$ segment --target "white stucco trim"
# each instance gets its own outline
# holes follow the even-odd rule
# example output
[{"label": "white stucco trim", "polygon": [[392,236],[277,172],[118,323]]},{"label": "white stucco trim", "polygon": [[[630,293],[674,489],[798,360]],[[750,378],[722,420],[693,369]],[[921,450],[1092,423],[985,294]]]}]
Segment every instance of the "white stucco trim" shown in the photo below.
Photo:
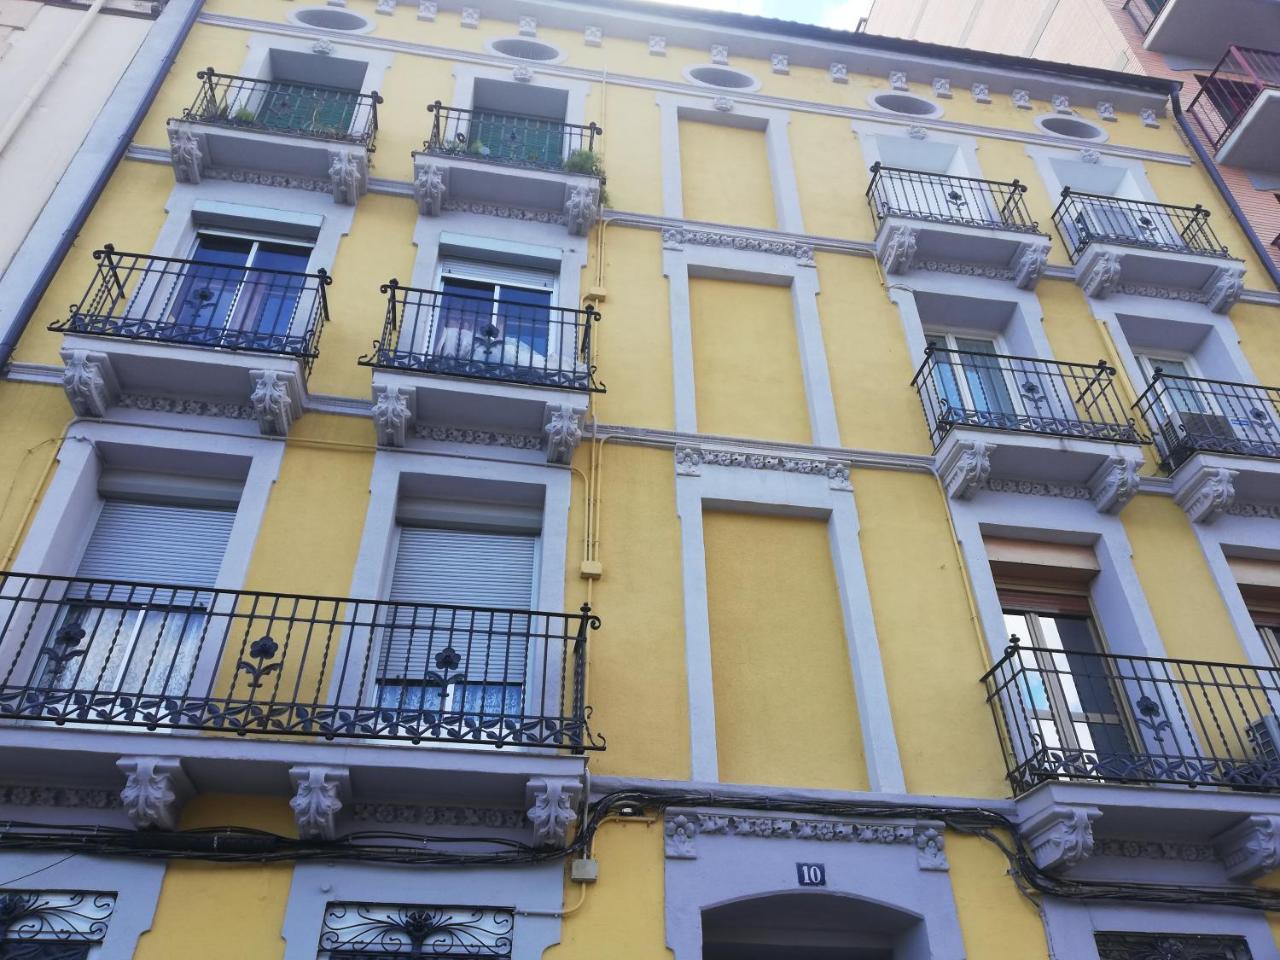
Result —
[{"label": "white stucco trim", "polygon": [[[877,122],[860,119],[851,120],[851,129],[857,137],[861,148],[864,164],[868,169],[878,162],[884,163],[881,154],[879,139],[887,137],[910,142],[909,127],[903,127],[903,121],[910,119],[896,115],[892,123]],[[978,157],[978,140],[972,135],[950,132],[929,130],[927,137],[928,142],[947,144],[957,148],[957,157],[962,161],[963,170],[951,171],[952,175],[979,178],[983,176]],[[928,117],[916,118],[922,124],[928,121]]]},{"label": "white stucco trim", "polygon": [[[458,62],[453,64],[454,85],[452,97],[445,105],[467,110],[474,109],[475,82],[479,79],[513,83],[513,69],[519,66],[527,66],[533,70],[533,78],[527,82],[527,86],[566,91],[567,95],[565,124],[586,125],[586,102],[593,85],[587,81],[559,76],[552,77],[540,72],[540,68],[551,65],[551,61],[535,61],[513,58],[500,54],[494,54],[503,64],[491,66]],[[423,103],[433,100],[428,90]]]},{"label": "white stucco trim", "polygon": [[156,453],[172,456],[176,467],[190,454],[248,461],[247,475],[215,587],[221,590],[242,589],[271,491],[278,474],[284,451],[283,441],[254,437],[242,437],[94,421],[79,421],[68,428],[66,440],[57,455],[58,465],[13,566],[17,570],[28,573],[68,576],[73,575],[102,503],[97,491],[101,465],[94,446],[100,442],[147,449],[154,464]]},{"label": "white stucco trim", "polygon": [[703,520],[704,508],[822,518],[827,521],[833,571],[837,584],[870,789],[875,792],[905,792],[905,784],[860,545],[860,525],[853,491],[835,489],[826,475],[777,472],[703,464],[696,475],[676,474],[677,513],[680,519],[686,643],[686,664],[691,732],[692,778],[698,780],[718,781],[713,672]]},{"label": "white stucco trim", "polygon": [[1144,159],[1122,156],[1107,148],[1099,142],[1082,140],[1071,146],[1066,144],[1056,147],[1028,144],[1025,148],[1026,155],[1032,159],[1050,197],[1055,207],[1060,199],[1063,188],[1074,185],[1062,182],[1051,161],[1055,159],[1080,161],[1083,150],[1092,150],[1099,154],[1098,164],[1125,170],[1130,176],[1140,196],[1124,198],[1155,203],[1160,202],[1147,176]]},{"label": "white stucco trim", "polygon": [[1260,636],[1228,561],[1229,555],[1264,556],[1274,561],[1280,561],[1280,520],[1265,518],[1250,518],[1229,515],[1218,518],[1213,524],[1191,523],[1192,527],[1241,645],[1246,662],[1261,667],[1276,667]]},{"label": "white stucco trim", "polygon": [[[310,38],[272,34],[252,34],[247,41],[247,53],[239,71],[240,76],[255,78],[266,77],[269,72],[270,53],[273,49],[300,53],[321,57],[315,50],[316,41]],[[381,90],[385,80],[385,73],[393,65],[394,55],[390,50],[371,49],[367,46],[348,45],[335,38],[332,52],[326,55],[334,58],[365,62],[367,66],[360,90],[361,94],[369,94]]]}]

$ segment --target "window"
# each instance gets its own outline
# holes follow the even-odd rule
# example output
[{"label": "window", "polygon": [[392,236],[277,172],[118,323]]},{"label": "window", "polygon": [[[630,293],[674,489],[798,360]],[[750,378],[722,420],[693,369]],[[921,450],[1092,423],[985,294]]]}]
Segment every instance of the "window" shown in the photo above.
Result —
[{"label": "window", "polygon": [[522,715],[531,618],[511,611],[531,609],[538,537],[531,535],[401,525],[389,600],[407,605],[393,607],[389,634],[379,653],[376,698],[380,707],[410,713],[465,715],[489,725]]},{"label": "window", "polygon": [[1258,633],[1274,667],[1280,668],[1280,561],[1252,557],[1228,556],[1227,560]]},{"label": "window", "polygon": [[997,341],[988,336],[947,333],[926,333],[926,343],[936,351],[947,351],[935,354],[935,380],[943,415],[961,422],[977,422],[992,426],[1013,425],[1016,421],[1018,409],[1015,403],[1010,372],[997,358],[1000,352]]},{"label": "window", "polygon": [[1149,381],[1154,380],[1158,370],[1162,375],[1162,386],[1150,408],[1155,418],[1162,440],[1173,448],[1181,446],[1188,437],[1193,439],[1193,449],[1206,445],[1213,447],[1215,441],[1235,439],[1236,432],[1221,403],[1230,399],[1224,393],[1201,381],[1199,370],[1191,356],[1156,355],[1148,353],[1138,355],[1139,363]]},{"label": "window", "polygon": [[358,903],[331,903],[326,907],[320,939],[320,960],[353,960],[381,956],[394,956],[416,960],[428,958],[487,958],[491,960],[508,960],[512,950],[514,915],[510,909],[449,906],[417,906]]},{"label": "window", "polygon": [[[66,586],[66,593],[33,670],[33,686],[52,704],[66,701],[73,691],[96,691],[129,697],[189,692],[193,685],[197,656],[206,638],[210,594],[217,579],[235,518],[235,503],[159,502],[106,496],[74,577]],[[102,484],[115,488],[128,486],[134,476],[105,470]],[[220,495],[237,497],[236,484],[217,485]]]},{"label": "window", "polygon": [[237,342],[267,348],[279,345],[288,338],[307,284],[305,273],[312,247],[295,241],[279,240],[205,230],[199,233],[190,258],[193,263],[181,270],[169,328],[175,337],[189,343],[194,339],[215,344],[222,341],[226,330],[250,335],[236,338]]},{"label": "window", "polygon": [[63,891],[37,892],[5,890],[0,899],[0,960],[85,960],[93,948],[103,941],[115,904],[115,895]]},{"label": "window", "polygon": [[446,258],[440,266],[440,307],[429,334],[432,354],[468,361],[479,360],[499,365],[528,369],[546,369],[553,349],[552,306],[557,277],[548,271],[450,258]]}]

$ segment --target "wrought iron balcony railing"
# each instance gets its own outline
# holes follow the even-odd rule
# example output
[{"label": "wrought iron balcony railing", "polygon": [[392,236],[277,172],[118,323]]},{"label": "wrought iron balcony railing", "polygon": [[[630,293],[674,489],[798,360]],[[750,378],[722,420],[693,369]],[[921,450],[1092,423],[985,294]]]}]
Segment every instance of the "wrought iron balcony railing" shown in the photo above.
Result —
[{"label": "wrought iron balcony railing", "polygon": [[1144,36],[1150,31],[1151,27],[1169,0],[1125,0],[1123,8],[1128,13]]},{"label": "wrought iron balcony railing", "polygon": [[0,717],[28,721],[221,731],[253,735],[546,746],[580,751],[604,746],[588,729],[590,710],[584,701],[588,633],[600,624],[585,605],[579,614],[389,602],[5,573],[0,575]]},{"label": "wrought iron balcony railing", "polygon": [[1062,200],[1052,215],[1058,232],[1074,264],[1089,245],[1096,242],[1171,252],[1229,258],[1229,251],[1220,243],[1209,224],[1209,211],[1198,205],[1191,207],[1125,199],[1077,192],[1068,187],[1062,190]]},{"label": "wrought iron balcony railing", "polygon": [[1014,637],[1003,658],[983,678],[1004,751],[1008,778],[1016,795],[1049,780],[1107,781],[1229,787],[1280,792],[1280,669],[1250,665],[1140,657],[1020,646]]},{"label": "wrought iron balcony railing", "polygon": [[327,288],[332,278],[322,269],[312,274],[119,252],[110,244],[92,254],[98,266],[86,293],[67,318],[50,325],[53,331],[294,356],[304,359],[308,369],[317,355],[320,330],[328,320]]},{"label": "wrought iron balcony railing", "polygon": [[1280,53],[1234,45],[1229,47],[1210,75],[1200,79],[1200,88],[1188,107],[1188,113],[1193,118],[1206,140],[1216,149],[1221,147],[1265,90],[1280,88]]},{"label": "wrought iron balcony railing", "polygon": [[1017,181],[1003,182],[923,172],[884,166],[877,162],[871,166],[872,179],[866,194],[877,229],[885,218],[896,216],[927,221],[1032,233],[1039,232],[1039,224],[1031,218],[1025,203],[1026,186]]},{"label": "wrought iron balcony railing", "polygon": [[1025,433],[1132,443],[1146,442],[1131,419],[1127,418],[1114,388],[1115,369],[1103,362],[1091,365],[929,347],[912,383],[921,400],[935,446],[955,427],[975,427]]},{"label": "wrought iron balcony railing", "polygon": [[1196,453],[1205,452],[1280,459],[1280,388],[1170,375],[1159,369],[1135,405],[1154,436],[1163,467],[1171,472]]},{"label": "wrought iron balcony railing", "polygon": [[377,108],[383,101],[377,92],[366,94],[348,89],[220,74],[211,67],[196,74],[202,85],[191,106],[184,109],[182,119],[232,128],[239,128],[356,144],[373,151],[378,128]]},{"label": "wrought iron balcony railing", "polygon": [[601,315],[589,306],[583,310],[552,307],[538,293],[516,289],[504,290],[495,297],[406,287],[394,279],[380,288],[387,297],[387,310],[382,337],[360,363],[376,367],[589,391],[603,392],[603,386],[596,383],[592,341],[593,329]]},{"label": "wrought iron balcony railing", "polygon": [[424,153],[547,170],[559,170],[601,177],[600,160],[594,152],[596,140],[604,131],[594,122],[586,126],[570,124],[551,119],[485,110],[468,110],[445,106],[438,100],[427,107],[433,115],[431,134],[424,144]]}]

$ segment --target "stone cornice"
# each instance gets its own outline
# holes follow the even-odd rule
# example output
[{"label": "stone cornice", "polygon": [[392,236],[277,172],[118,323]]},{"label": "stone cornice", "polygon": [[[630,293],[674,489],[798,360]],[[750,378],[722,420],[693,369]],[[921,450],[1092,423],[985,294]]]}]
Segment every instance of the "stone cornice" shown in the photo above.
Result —
[{"label": "stone cornice", "polygon": [[[1058,147],[1069,146],[1062,139],[1026,131],[918,117],[900,117],[881,111],[735,91],[734,100],[739,104],[876,121],[908,127],[921,126],[925,128]],[[510,69],[513,61],[502,56],[428,44],[353,34],[343,36],[341,43],[345,45]],[[204,13],[198,18],[201,23],[235,29],[311,39],[331,39],[333,33],[300,25],[258,20],[238,16]],[[685,95],[712,102],[724,92],[699,86],[611,72],[608,83]],[[923,66],[927,61],[934,72],[969,72],[971,68],[929,59],[830,45],[828,57],[851,59],[850,55],[864,52],[878,60],[888,58]],[[1097,149],[1107,154],[1186,166],[1192,165],[1189,156],[1110,144]],[[540,74],[597,83],[601,75],[596,71],[559,64],[538,63]],[[1079,84],[1075,80],[1052,78],[1052,84],[1065,90]],[[1099,95],[1110,88],[1092,83],[1084,85]],[[982,69],[983,75],[1002,76],[1000,69]],[[1163,99],[1151,94],[1152,104],[1163,104]],[[1021,85],[1011,79],[1010,90]],[[690,29],[700,25],[690,22]],[[1049,83],[1047,76],[1040,83]]]}]

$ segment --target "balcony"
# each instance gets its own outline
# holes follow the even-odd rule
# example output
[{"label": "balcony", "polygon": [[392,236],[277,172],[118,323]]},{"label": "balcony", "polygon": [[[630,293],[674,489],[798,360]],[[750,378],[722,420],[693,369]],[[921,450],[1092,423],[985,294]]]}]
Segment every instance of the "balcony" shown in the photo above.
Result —
[{"label": "balcony", "polygon": [[1189,106],[1188,112],[1204,138],[1216,152],[1216,159],[1221,164],[1268,173],[1280,173],[1280,76],[1280,53],[1232,45],[1218,62],[1210,76],[1201,78],[1199,91]]},{"label": "balcony", "polygon": [[493,747],[551,747],[576,753],[604,748],[587,727],[590,710],[584,702],[588,633],[600,624],[587,607],[574,614],[372,601],[7,573],[0,573],[0,718],[44,724],[221,732],[256,738],[454,743]]},{"label": "balcony", "polygon": [[[540,446],[532,440],[546,434],[548,457],[560,463],[573,452],[558,445],[556,420],[579,419],[587,406],[587,394],[605,389],[596,382],[592,333],[601,316],[590,306],[582,310],[554,307],[540,302],[538,293],[519,291],[498,298],[401,286],[394,278],[380,289],[388,298],[382,337],[360,362],[374,369],[373,388],[381,438],[388,445],[403,446],[411,426],[428,432],[432,424],[495,430],[530,438],[529,446]],[[384,407],[394,402],[394,418]],[[511,386],[494,390],[494,381]]]},{"label": "balcony", "polygon": [[1049,242],[1029,215],[1025,203],[1026,187],[1015,180],[1008,183],[886,167],[876,162],[871,168],[872,178],[866,194],[876,228],[877,257],[887,274],[901,274],[916,269],[943,271],[1012,280],[1022,289],[1034,289],[1047,261]]},{"label": "balcony", "polygon": [[1092,501],[1100,512],[1117,512],[1136,492],[1144,438],[1125,414],[1114,387],[1115,370],[1103,362],[1091,365],[931,348],[912,381],[923,406],[945,487],[953,498],[970,499],[983,489],[1007,492],[1054,493]]},{"label": "balcony", "polygon": [[1234,259],[1217,238],[1209,223],[1209,212],[1200,206],[1187,207],[1077,192],[1067,186],[1052,217],[1075,268],[1076,280],[1088,296],[1103,299],[1115,293],[1179,299],[1203,303],[1216,313],[1227,313],[1243,291],[1243,263]]},{"label": "balcony", "polygon": [[1173,474],[1176,500],[1199,522],[1211,522],[1227,512],[1241,512],[1245,515],[1280,515],[1280,388],[1168,375],[1159,370],[1135,406],[1153,433],[1163,468]]},{"label": "balcony", "polygon": [[1129,11],[1140,24],[1142,13],[1133,9],[1145,3],[1156,14],[1145,30],[1144,46],[1149,50],[1168,55],[1175,70],[1206,66],[1218,59],[1229,45],[1245,40],[1265,49],[1280,50],[1280,18],[1276,17],[1274,0],[1164,0],[1160,3],[1149,0],[1129,0]]},{"label": "balcony", "polygon": [[383,101],[377,93],[362,94],[355,90],[218,74],[211,67],[196,74],[202,84],[191,106],[185,109],[181,118],[169,120],[170,154],[177,181],[196,184],[207,178],[294,187],[330,193],[336,202],[352,204],[367,190],[369,155],[374,151],[378,124],[377,107]]},{"label": "balcony", "polygon": [[1272,793],[1280,791],[1280,669],[1240,664],[1177,660],[1024,647],[1014,641],[1003,657],[983,678],[1004,751],[1008,779],[1016,796],[1048,780],[1220,787]]},{"label": "balcony", "polygon": [[438,100],[427,108],[433,115],[432,130],[421,151],[414,154],[416,195],[422,216],[437,216],[451,210],[519,216],[524,219],[565,225],[572,235],[585,236],[599,217],[604,179],[595,145],[603,130],[593,123],[584,127],[546,118],[484,110],[466,110],[445,106]]},{"label": "balcony", "polygon": [[66,319],[49,325],[51,330],[63,333],[64,386],[77,415],[103,417],[112,406],[211,414],[257,421],[263,433],[284,435],[301,411],[305,379],[318,352],[319,335],[329,316],[326,290],[332,279],[323,271],[302,273],[119,252],[109,245],[93,254],[97,267],[85,294]]}]

